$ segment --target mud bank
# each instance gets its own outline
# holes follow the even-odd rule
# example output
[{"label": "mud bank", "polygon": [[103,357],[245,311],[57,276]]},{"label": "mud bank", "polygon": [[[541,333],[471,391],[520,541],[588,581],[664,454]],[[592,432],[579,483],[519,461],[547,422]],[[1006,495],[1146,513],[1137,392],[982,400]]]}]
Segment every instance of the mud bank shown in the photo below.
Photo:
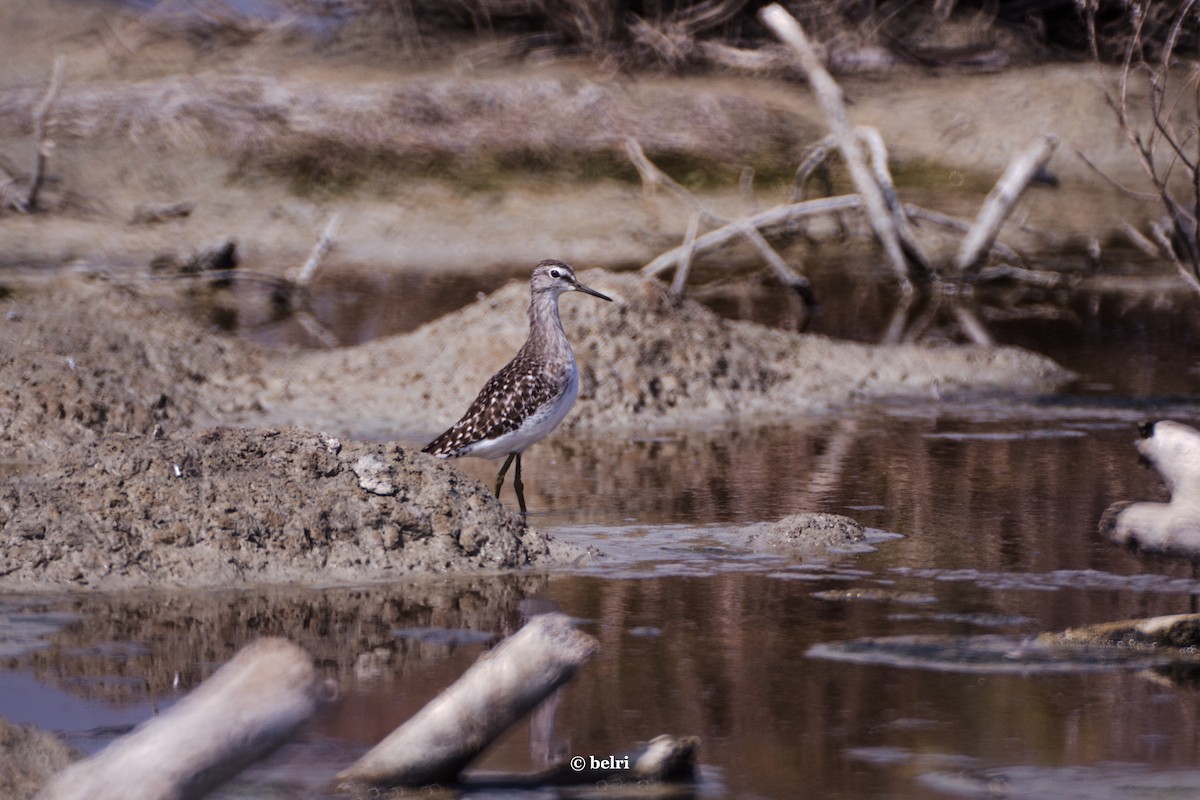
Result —
[{"label": "mud bank", "polygon": [[212,586],[291,582],[354,583],[393,579],[411,573],[516,568],[567,560],[570,554],[506,509],[481,486],[446,463],[396,446],[346,442],[300,430],[209,429],[158,438],[117,433],[71,448],[48,466],[0,485],[0,590]]},{"label": "mud bank", "polygon": [[21,800],[34,796],[39,788],[51,777],[69,765],[79,755],[55,736],[32,725],[23,726],[15,725],[0,715],[0,796],[14,800]]},{"label": "mud bank", "polygon": [[[752,323],[725,320],[696,302],[675,300],[660,282],[635,275],[593,270],[580,274],[581,280],[616,299],[614,306],[579,295],[565,295],[560,303],[564,325],[580,363],[580,397],[563,429],[576,432],[653,431],[785,421],[883,398],[904,397],[928,400],[970,393],[1050,390],[1072,376],[1045,357],[1014,348],[932,347],[914,345],[872,346],[772,329]],[[258,376],[263,388],[256,396],[271,424],[300,424],[357,436],[385,434],[419,439],[449,425],[464,410],[488,376],[505,363],[527,336],[528,285],[515,281],[486,298],[408,334],[384,338],[358,347],[311,353],[267,364]]]},{"label": "mud bank", "polygon": [[47,277],[8,274],[0,279],[0,434],[0,462],[37,462],[74,444],[116,432],[149,435],[156,430],[173,431],[219,422],[223,415],[253,404],[253,398],[232,389],[231,380],[255,371],[258,360],[253,350],[230,338],[202,328],[165,309],[179,297],[124,288],[109,281],[82,275]]},{"label": "mud bank", "polygon": [[[13,475],[0,481],[0,590],[63,587],[206,586],[317,580],[326,583],[376,581],[416,572],[513,568],[562,562],[577,556],[531,529],[456,467],[393,444],[366,444],[332,437],[418,442],[456,418],[486,378],[516,350],[526,333],[527,286],[520,281],[414,332],[355,347],[318,352],[264,351],[195,324],[177,311],[179,288],[156,282],[136,286],[78,274],[7,281],[0,305],[5,380],[0,383],[0,455]],[[1014,349],[871,347],[724,320],[695,302],[675,300],[653,279],[593,270],[582,278],[617,299],[613,305],[570,294],[561,303],[581,364],[581,397],[561,436],[758,424],[806,418],[883,397],[930,398],[968,392],[1044,390],[1070,375],[1045,358]]]}]

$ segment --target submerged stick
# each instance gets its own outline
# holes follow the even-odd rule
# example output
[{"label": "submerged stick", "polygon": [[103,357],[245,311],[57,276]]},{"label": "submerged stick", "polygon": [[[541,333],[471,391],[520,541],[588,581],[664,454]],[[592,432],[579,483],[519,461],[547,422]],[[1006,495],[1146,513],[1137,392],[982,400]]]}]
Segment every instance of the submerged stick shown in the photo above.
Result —
[{"label": "submerged stick", "polygon": [[297,728],[317,711],[328,691],[309,657],[301,648],[280,638],[267,638],[251,643],[197,688],[162,715],[143,724],[92,757],[75,764],[55,777],[38,794],[35,800],[187,800],[199,798],[248,765],[264,757],[290,738]]},{"label": "submerged stick", "polygon": [[1058,139],[1052,135],[1046,135],[1041,137],[1013,160],[985,200],[975,221],[962,242],[954,266],[960,273],[977,265],[988,251],[1005,221],[1037,171],[1045,165],[1053,153]]},{"label": "submerged stick", "polygon": [[594,654],[599,646],[595,639],[576,630],[567,616],[558,613],[539,616],[483,656],[457,681],[350,767],[334,778],[340,784],[371,789],[420,786],[453,782],[464,768],[502,734],[573,676],[576,670]]}]

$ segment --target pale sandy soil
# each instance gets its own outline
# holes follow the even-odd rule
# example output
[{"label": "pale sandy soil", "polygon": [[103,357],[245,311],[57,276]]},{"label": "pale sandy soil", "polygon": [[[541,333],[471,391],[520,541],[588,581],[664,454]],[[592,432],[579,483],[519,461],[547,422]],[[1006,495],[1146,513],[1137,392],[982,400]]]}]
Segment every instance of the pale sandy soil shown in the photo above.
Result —
[{"label": "pale sandy soil", "polygon": [[[56,53],[68,55],[65,84],[57,106],[52,195],[70,208],[39,220],[5,215],[3,263],[75,260],[142,266],[155,252],[183,252],[229,236],[239,241],[248,264],[275,271],[301,263],[330,214],[341,212],[345,223],[329,268],[361,270],[466,270],[497,264],[520,265],[554,255],[582,267],[639,265],[683,239],[688,211],[666,192],[648,195],[633,181],[599,177],[581,182],[509,170],[498,176],[480,150],[548,160],[577,157],[607,159],[599,174],[612,171],[624,136],[636,136],[650,152],[686,152],[735,174],[744,163],[787,175],[804,149],[825,134],[822,116],[802,83],[718,74],[684,78],[622,74],[574,62],[465,71],[452,60],[418,69],[381,53],[302,41],[265,41],[232,48],[197,47],[123,23],[108,5],[20,0],[0,8],[0,50],[10,54],[0,75],[0,152],[24,170],[32,163],[31,111],[41,97]],[[1040,135],[1055,134],[1061,143],[1050,165],[1061,185],[1030,192],[1020,217],[1057,238],[1031,236],[1010,224],[1007,238],[1033,251],[1073,241],[1117,239],[1123,221],[1141,226],[1158,207],[1131,200],[1089,169],[1077,153],[1084,153],[1111,177],[1134,188],[1146,188],[1103,94],[1115,75],[1083,64],[1010,69],[993,75],[907,71],[844,80],[852,118],[881,129],[903,192],[911,199],[969,218],[1010,158]],[[353,169],[353,187],[327,191],[301,180],[303,191],[265,166],[296,150],[338,151],[342,146],[382,156],[363,175]],[[128,225],[139,205],[181,201],[195,204],[191,217],[154,226]],[[715,207],[734,214],[747,208],[733,185],[704,194]],[[449,181],[413,168],[435,156],[457,164]],[[782,200],[783,187],[761,190],[760,206]]]}]

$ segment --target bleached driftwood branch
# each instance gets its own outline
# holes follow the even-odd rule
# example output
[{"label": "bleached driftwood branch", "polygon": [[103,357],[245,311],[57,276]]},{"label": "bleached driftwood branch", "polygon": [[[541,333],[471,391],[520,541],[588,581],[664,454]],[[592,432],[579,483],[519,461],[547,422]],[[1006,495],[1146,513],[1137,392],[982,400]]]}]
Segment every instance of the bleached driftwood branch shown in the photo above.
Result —
[{"label": "bleached driftwood branch", "polygon": [[[639,143],[633,139],[627,139],[626,150],[645,183],[651,186],[665,186],[684,201],[702,220],[707,220],[710,224],[727,225],[736,235],[740,235],[756,248],[781,282],[796,291],[807,304],[814,304],[815,300],[809,282],[786,262],[765,239],[754,222],[757,215],[733,221],[710,210],[690,192],[663,172],[646,156]],[[685,240],[684,247],[689,260],[693,251]]]},{"label": "bleached driftwood branch", "polygon": [[[904,203],[905,214],[912,220],[922,220],[965,234],[971,229],[971,223],[955,217],[910,203]],[[1015,261],[1021,261],[1020,255],[1010,247],[998,241],[993,241],[990,247],[990,251],[999,257]]]},{"label": "bleached driftwood branch", "polygon": [[90,758],[73,765],[52,779],[38,794],[35,800],[188,800],[201,797],[246,766],[257,761],[288,740],[298,727],[315,713],[330,693],[306,652],[284,639],[262,639],[243,648],[235,657],[164,714],[145,723]]},{"label": "bleached driftwood branch", "polygon": [[985,200],[974,223],[962,241],[955,262],[955,270],[963,272],[977,265],[986,255],[1004,222],[1038,170],[1047,163],[1057,145],[1057,138],[1052,135],[1044,135],[1013,159]]},{"label": "bleached driftwood branch", "polygon": [[922,250],[907,219],[904,206],[900,202],[888,165],[888,152],[882,137],[876,128],[869,126],[859,126],[853,131],[866,148],[870,156],[870,165],[887,209],[893,221],[903,251],[909,263],[917,265],[923,275],[929,273],[931,266],[929,260]]},{"label": "bleached driftwood branch", "polygon": [[867,165],[845,107],[841,88],[825,68],[819,56],[795,18],[778,4],[770,4],[760,11],[760,18],[775,35],[796,53],[800,66],[819,102],[854,185],[863,198],[863,204],[870,224],[905,292],[913,291],[913,269],[924,270],[924,263],[913,264],[906,257],[894,216],[889,210],[884,195]]},{"label": "bleached driftwood branch", "polygon": [[36,150],[34,166],[29,191],[24,204],[25,210],[31,212],[37,209],[39,195],[45,180],[46,165],[54,146],[47,133],[47,121],[61,88],[65,66],[65,57],[60,55],[56,58],[49,86],[46,93],[35,109],[33,117],[35,146]]},{"label": "bleached driftwood branch", "polygon": [[696,239],[701,218],[700,213],[694,212],[689,219],[689,223],[672,283],[672,291],[678,298],[683,295],[693,258]]},{"label": "bleached driftwood branch", "polygon": [[574,675],[576,669],[589,659],[599,647],[595,639],[576,630],[569,618],[561,613],[538,616],[483,656],[457,681],[355,763],[335,777],[338,784],[371,789],[425,785],[453,782],[461,771],[491,743]]},{"label": "bleached driftwood branch", "polygon": [[[796,221],[805,217],[861,209],[863,204],[862,198],[857,195],[830,197],[777,206],[717,229],[696,238],[693,250],[698,253],[724,244],[745,234],[745,225],[759,230]],[[684,248],[679,247],[662,254],[641,268],[642,274],[652,276],[675,267],[683,254]]]},{"label": "bleached driftwood branch", "polygon": [[647,157],[639,142],[629,137],[625,144],[626,152],[646,187],[665,187],[688,206],[693,212],[699,214],[705,222],[718,225],[730,222],[727,218],[713,212],[702,204],[692,193],[661,170]]},{"label": "bleached driftwood branch", "polygon": [[297,287],[306,287],[315,272],[334,245],[341,222],[341,213],[334,213],[329,220],[322,234],[311,252],[309,257],[296,274],[294,282]]}]

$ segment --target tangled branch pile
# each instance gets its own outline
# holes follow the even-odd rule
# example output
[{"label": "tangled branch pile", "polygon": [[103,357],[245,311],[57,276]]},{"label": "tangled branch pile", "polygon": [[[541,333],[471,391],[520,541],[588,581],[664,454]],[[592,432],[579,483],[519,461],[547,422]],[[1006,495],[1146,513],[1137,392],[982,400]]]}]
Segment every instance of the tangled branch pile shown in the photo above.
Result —
[{"label": "tangled branch pile", "polygon": [[[789,63],[785,53],[755,17],[760,4],[742,0],[462,0],[452,3],[430,0],[284,0],[288,13],[270,20],[235,11],[217,0],[161,4],[152,14],[153,20],[200,40],[238,43],[286,32],[331,33],[345,29],[383,37],[409,55],[426,58],[443,51],[446,42],[476,46],[468,62],[519,57],[581,57],[614,62],[626,67],[655,67],[673,70],[708,67],[758,72],[785,72]],[[1026,57],[1040,58],[1097,52],[1109,60],[1119,61],[1130,39],[1128,19],[1139,14],[1144,18],[1143,42],[1153,50],[1166,42],[1177,3],[1132,4],[1123,0],[922,0],[906,3],[845,0],[789,0],[784,6],[815,39],[823,43],[834,72],[884,68],[899,63],[985,68],[1003,67],[1014,49]],[[1195,53],[1200,37],[1192,31],[1176,45]]]}]

